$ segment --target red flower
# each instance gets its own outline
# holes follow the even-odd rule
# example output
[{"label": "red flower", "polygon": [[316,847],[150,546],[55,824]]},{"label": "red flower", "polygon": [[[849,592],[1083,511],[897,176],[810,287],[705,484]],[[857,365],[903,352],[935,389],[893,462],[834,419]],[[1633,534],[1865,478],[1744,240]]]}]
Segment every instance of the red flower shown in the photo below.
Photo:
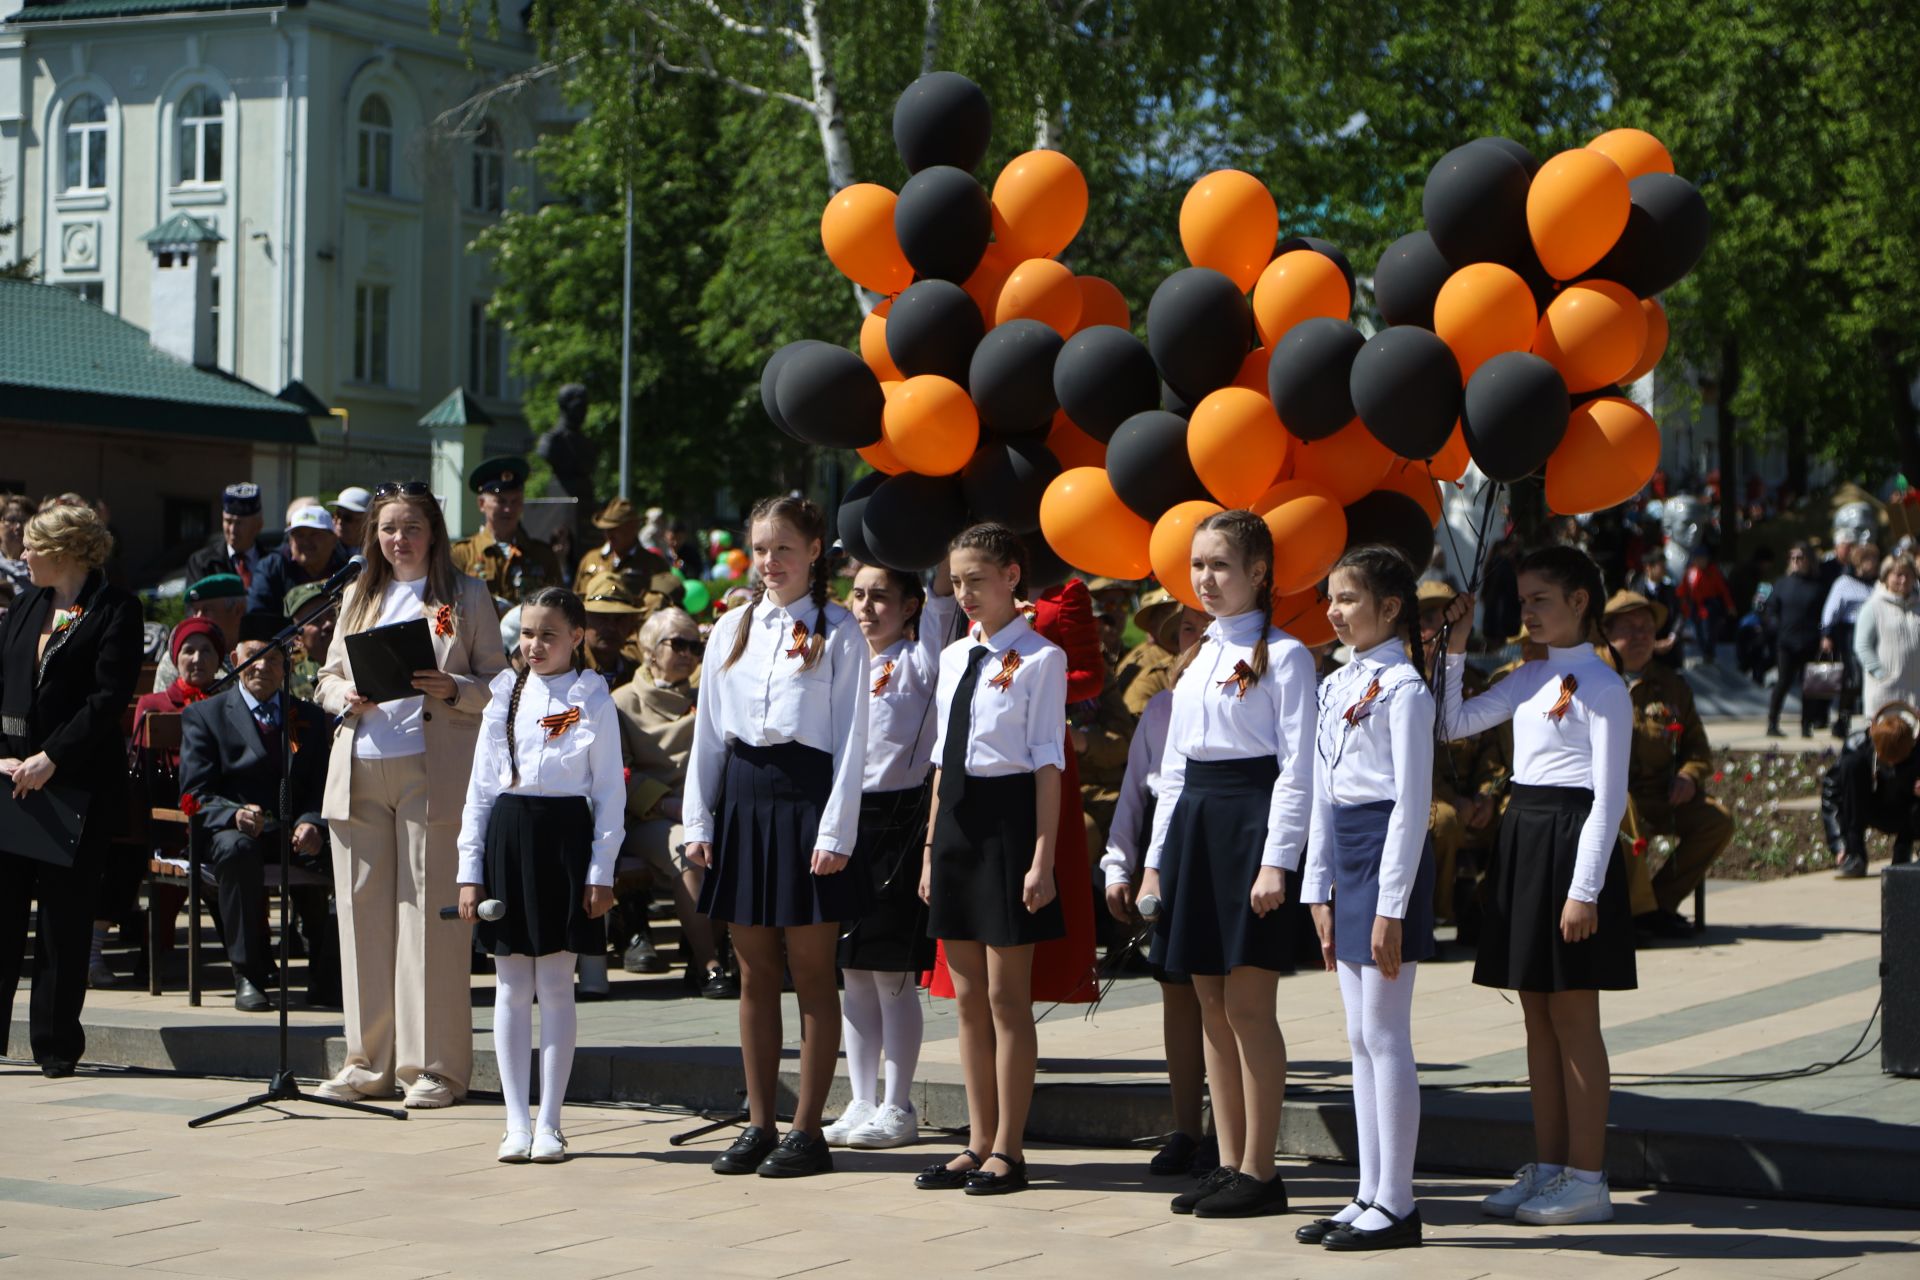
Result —
[{"label": "red flower", "polygon": [[623,766],[623,782],[630,784],[632,774],[632,770],[630,766]]},{"label": "red flower", "polygon": [[1648,846],[1648,840],[1644,837],[1639,837],[1634,840],[1631,847],[1631,855],[1637,857],[1644,856]]},{"label": "red flower", "polygon": [[1716,771],[1713,777],[1713,781],[1717,783],[1724,782],[1725,778],[1724,771]]},{"label": "red flower", "polygon": [[1684,733],[1685,727],[1681,722],[1676,720],[1669,723],[1666,727],[1667,732],[1673,735],[1678,736]]},{"label": "red flower", "polygon": [[1747,782],[1753,782],[1755,775],[1750,771],[1743,774],[1743,780]]},{"label": "red flower", "polygon": [[196,796],[190,793],[180,795],[178,806],[181,813],[188,818],[195,816],[200,811],[201,806]]}]

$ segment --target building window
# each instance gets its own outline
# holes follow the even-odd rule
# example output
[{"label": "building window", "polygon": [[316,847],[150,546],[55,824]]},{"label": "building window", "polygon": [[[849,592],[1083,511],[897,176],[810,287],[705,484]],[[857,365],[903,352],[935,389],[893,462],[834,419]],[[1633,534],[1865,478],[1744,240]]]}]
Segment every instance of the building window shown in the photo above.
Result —
[{"label": "building window", "polygon": [[507,336],[500,321],[488,315],[488,303],[476,300],[470,305],[469,328],[469,356],[467,385],[482,398],[503,399],[506,393],[507,379]]},{"label": "building window", "polygon": [[217,184],[222,178],[223,151],[223,122],[221,101],[206,87],[195,87],[189,91],[179,105],[176,168],[176,184]]},{"label": "building window", "polygon": [[474,144],[471,160],[470,205],[473,210],[485,213],[498,213],[504,209],[504,182],[506,155],[499,131],[492,121],[482,123]]},{"label": "building window", "polygon": [[392,194],[392,175],[393,129],[392,114],[384,98],[374,95],[364,100],[358,113],[356,186],[361,190],[388,195]]},{"label": "building window", "polygon": [[356,287],[354,310],[354,345],[353,374],[355,380],[379,386],[389,385],[390,304],[391,292],[388,286],[363,284]]},{"label": "building window", "polygon": [[63,190],[70,192],[104,190],[107,184],[107,117],[104,102],[97,95],[85,94],[74,100],[66,114],[63,155],[64,171]]},{"label": "building window", "polygon": [[74,280],[59,281],[57,286],[74,293],[86,301],[101,307],[104,302],[104,285],[102,281]]}]

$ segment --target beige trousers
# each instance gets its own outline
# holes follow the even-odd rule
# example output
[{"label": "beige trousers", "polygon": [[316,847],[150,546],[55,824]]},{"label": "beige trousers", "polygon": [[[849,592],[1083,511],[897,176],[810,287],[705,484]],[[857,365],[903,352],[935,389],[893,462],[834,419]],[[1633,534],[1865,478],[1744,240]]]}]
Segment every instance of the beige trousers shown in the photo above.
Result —
[{"label": "beige trousers", "polygon": [[423,1072],[435,1075],[460,1097],[468,1090],[473,1054],[470,991],[471,927],[457,920],[440,920],[438,908],[457,903],[457,820],[429,824],[426,755],[386,760],[352,760],[350,819],[331,823],[348,1064],[337,1080],[374,1095],[411,1085]]}]

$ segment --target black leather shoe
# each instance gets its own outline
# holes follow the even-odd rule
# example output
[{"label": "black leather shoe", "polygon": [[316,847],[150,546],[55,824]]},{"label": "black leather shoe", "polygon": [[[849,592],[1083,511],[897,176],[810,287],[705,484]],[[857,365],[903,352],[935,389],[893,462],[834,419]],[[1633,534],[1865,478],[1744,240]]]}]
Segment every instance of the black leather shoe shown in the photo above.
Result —
[{"label": "black leather shoe", "polygon": [[1288,1212],[1288,1197],[1283,1179],[1277,1173],[1271,1180],[1263,1182],[1244,1172],[1236,1172],[1231,1180],[1217,1193],[1208,1197],[1195,1206],[1194,1215],[1201,1218],[1238,1218],[1278,1215]]},{"label": "black leather shoe", "polygon": [[1865,878],[1866,873],[1866,862],[1863,858],[1855,860],[1843,860],[1839,863],[1837,874],[1838,878],[1849,879]]},{"label": "black leather shoe", "polygon": [[756,1126],[749,1125],[729,1148],[712,1162],[713,1171],[721,1174],[742,1175],[755,1173],[763,1162],[776,1147],[778,1140],[772,1131]]},{"label": "black leather shoe", "polygon": [[1656,910],[1633,917],[1634,928],[1656,939],[1667,940],[1689,940],[1693,934],[1692,926],[1684,917],[1675,912]]},{"label": "black leather shoe", "polygon": [[[1344,1225],[1333,1218],[1319,1218],[1308,1224],[1297,1229],[1295,1235],[1296,1241],[1303,1244],[1315,1245],[1323,1243],[1325,1237],[1331,1230]],[[1372,1206],[1368,1203],[1356,1198],[1350,1203],[1363,1212]]]},{"label": "black leather shoe", "polygon": [[989,1159],[997,1159],[1008,1165],[1008,1172],[1003,1174],[991,1172],[982,1167],[968,1173],[963,1192],[971,1196],[982,1196],[1006,1194],[1026,1189],[1029,1185],[1026,1161],[1012,1158],[1002,1153],[995,1152],[990,1154]]},{"label": "black leather shoe", "polygon": [[1173,1213],[1183,1215],[1194,1213],[1197,1205],[1225,1188],[1238,1172],[1221,1164],[1203,1176],[1196,1187],[1173,1198],[1169,1207]]},{"label": "black leather shoe", "polygon": [[670,966],[666,959],[659,954],[649,936],[645,932],[635,936],[632,942],[623,955],[623,969],[628,972],[642,974],[655,974],[668,972]]},{"label": "black leather shoe", "polygon": [[699,990],[699,994],[706,999],[723,1000],[740,999],[740,984],[738,978],[727,973],[724,969],[717,968],[709,971]]},{"label": "black leather shoe", "polygon": [[822,1134],[791,1130],[762,1161],[757,1171],[759,1176],[773,1178],[800,1177],[833,1172],[831,1151]]},{"label": "black leather shoe", "polygon": [[1175,1131],[1164,1146],[1153,1156],[1149,1164],[1149,1174],[1156,1176],[1174,1176],[1188,1173],[1200,1145],[1199,1141],[1183,1132]]},{"label": "black leather shoe", "polygon": [[45,1078],[54,1079],[66,1078],[72,1076],[75,1070],[75,1062],[59,1059],[49,1059],[38,1063]]},{"label": "black leather shoe", "polygon": [[963,1188],[971,1174],[978,1170],[982,1162],[977,1153],[968,1148],[960,1154],[972,1162],[973,1168],[951,1169],[945,1161],[926,1166],[915,1178],[914,1184],[917,1189],[930,1190],[949,1190]]},{"label": "black leather shoe", "polygon": [[1363,1230],[1351,1224],[1336,1227],[1328,1232],[1322,1241],[1323,1248],[1332,1251],[1369,1251],[1423,1246],[1421,1220],[1417,1206],[1402,1220],[1376,1205],[1376,1209],[1390,1220],[1390,1226],[1371,1230]]},{"label": "black leather shoe", "polygon": [[242,974],[235,974],[234,1006],[237,1010],[247,1012],[259,1012],[271,1010],[275,1007],[273,1001],[253,980]]}]

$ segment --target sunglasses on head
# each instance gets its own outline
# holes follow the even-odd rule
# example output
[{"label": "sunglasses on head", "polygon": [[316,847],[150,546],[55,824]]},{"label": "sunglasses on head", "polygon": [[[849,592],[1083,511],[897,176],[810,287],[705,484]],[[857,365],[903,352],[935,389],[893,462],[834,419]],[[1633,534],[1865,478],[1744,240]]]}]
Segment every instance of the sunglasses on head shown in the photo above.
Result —
[{"label": "sunglasses on head", "polygon": [[393,481],[383,482],[374,489],[372,495],[375,499],[395,496],[403,496],[412,498],[430,496],[430,486],[425,482],[414,480],[405,482]]},{"label": "sunglasses on head", "polygon": [[663,642],[673,651],[684,656],[700,656],[704,653],[705,643],[697,639],[677,636],[668,638]]}]

